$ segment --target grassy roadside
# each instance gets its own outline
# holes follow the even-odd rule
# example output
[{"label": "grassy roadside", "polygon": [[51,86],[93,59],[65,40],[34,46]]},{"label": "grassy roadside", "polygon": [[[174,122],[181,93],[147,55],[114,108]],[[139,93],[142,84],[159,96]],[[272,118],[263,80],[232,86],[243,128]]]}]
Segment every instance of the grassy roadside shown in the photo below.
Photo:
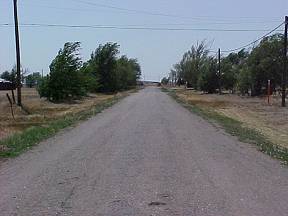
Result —
[{"label": "grassy roadside", "polygon": [[167,93],[179,103],[186,108],[191,111],[197,114],[203,118],[213,123],[219,124],[225,131],[233,136],[237,136],[240,141],[256,145],[259,150],[269,155],[274,158],[278,159],[282,161],[286,164],[288,164],[288,149],[283,148],[276,145],[270,142],[267,138],[257,131],[243,126],[243,123],[239,121],[220,114],[216,112],[211,109],[204,109],[194,104],[190,104],[186,101],[178,96],[175,90],[168,89],[162,88],[163,91]]},{"label": "grassy roadside", "polygon": [[96,105],[93,109],[88,110],[76,113],[67,115],[59,119],[48,122],[44,125],[38,126],[34,126],[27,129],[20,133],[17,133],[11,136],[6,139],[0,141],[0,145],[2,148],[0,151],[0,158],[4,158],[15,157],[26,151],[40,142],[54,135],[62,129],[67,127],[72,126],[81,121],[86,120],[91,117],[99,113],[105,109],[110,107],[115,104],[120,100],[129,94],[127,94],[120,96],[115,96],[112,98],[108,99],[101,103]]}]

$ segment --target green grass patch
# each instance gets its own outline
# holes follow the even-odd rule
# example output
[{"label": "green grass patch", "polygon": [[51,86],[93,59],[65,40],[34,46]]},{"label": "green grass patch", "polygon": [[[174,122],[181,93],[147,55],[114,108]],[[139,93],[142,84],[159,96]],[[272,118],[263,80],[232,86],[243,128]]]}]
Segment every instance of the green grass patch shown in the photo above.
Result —
[{"label": "green grass patch", "polygon": [[161,89],[173,98],[183,106],[189,110],[197,114],[203,118],[213,123],[217,123],[219,125],[228,133],[233,136],[237,136],[240,141],[256,145],[259,150],[269,155],[274,158],[278,159],[282,161],[286,164],[288,164],[288,149],[278,146],[273,143],[264,136],[264,135],[257,131],[257,130],[245,127],[242,122],[218,113],[210,109],[205,109],[200,107],[195,104],[188,103],[188,102],[182,99],[177,95],[175,90],[165,89]]},{"label": "green grass patch", "polygon": [[80,121],[86,120],[91,117],[101,112],[105,109],[110,107],[116,103],[120,100],[126,96],[114,96],[113,98],[109,99],[97,105],[92,109],[73,114],[67,115],[57,120],[50,121],[44,125],[38,126],[33,126],[27,129],[20,133],[17,133],[1,141],[0,140],[0,145],[4,149],[0,153],[0,157],[5,158],[11,157],[15,157],[26,151],[40,142],[54,135],[62,129],[74,125]]}]

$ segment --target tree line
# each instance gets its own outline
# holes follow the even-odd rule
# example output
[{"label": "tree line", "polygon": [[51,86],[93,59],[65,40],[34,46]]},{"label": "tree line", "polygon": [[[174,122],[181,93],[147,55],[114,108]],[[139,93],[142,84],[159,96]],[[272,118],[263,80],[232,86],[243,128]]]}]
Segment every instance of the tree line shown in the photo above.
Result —
[{"label": "tree line", "polygon": [[284,38],[282,34],[274,34],[274,35],[266,37],[257,45],[253,47],[250,51],[243,49],[238,52],[232,52],[226,56],[221,56],[220,73],[219,72],[219,66],[217,56],[211,56],[205,40],[198,44],[193,45],[189,51],[185,52],[180,62],[176,63],[171,70],[168,77],[164,77],[161,82],[164,84],[182,85],[186,84],[189,87],[209,93],[215,93],[221,91],[221,89],[231,91],[232,93],[239,92],[242,94],[248,94],[252,96],[259,96],[265,94],[267,91],[268,80],[271,81],[272,90],[276,91],[281,86],[283,67],[283,48]]},{"label": "tree line", "polygon": [[[87,95],[88,92],[94,93],[98,92],[109,93],[130,89],[136,86],[137,82],[141,76],[141,68],[137,59],[129,58],[125,55],[119,56],[120,51],[119,50],[120,46],[116,43],[107,43],[103,45],[99,45],[97,49],[92,53],[90,59],[84,63],[80,56],[80,42],[67,42],[62,49],[60,49],[57,55],[50,65],[50,72],[46,77],[41,77],[39,73],[34,73],[27,76],[25,80],[32,84],[38,83],[37,87],[40,97],[44,97],[51,101],[55,102],[78,98]],[[6,72],[2,73],[1,78],[5,79],[12,82],[16,81],[15,77],[16,73],[14,67],[11,72]]]}]

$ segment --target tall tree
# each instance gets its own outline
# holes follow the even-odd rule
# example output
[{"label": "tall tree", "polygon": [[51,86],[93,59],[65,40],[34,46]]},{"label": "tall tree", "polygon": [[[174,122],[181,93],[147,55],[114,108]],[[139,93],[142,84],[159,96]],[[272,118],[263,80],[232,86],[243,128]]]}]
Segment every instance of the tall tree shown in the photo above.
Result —
[{"label": "tall tree", "polygon": [[11,81],[11,74],[7,71],[3,72],[0,76],[0,78],[6,80],[7,81]]},{"label": "tall tree", "polygon": [[249,54],[244,48],[237,53],[231,53],[226,57],[222,58],[221,62],[222,82],[223,87],[227,90],[231,90],[233,93],[236,89],[238,76],[239,76],[241,70],[246,64]]},{"label": "tall tree", "polygon": [[189,87],[197,88],[197,86],[198,80],[205,62],[207,59],[209,52],[205,43],[205,41],[202,41],[202,42],[192,46],[191,49],[184,54],[181,61],[177,64],[173,66],[175,67],[172,69],[176,72],[177,76],[177,83],[183,83],[187,82]]},{"label": "tall tree", "polygon": [[130,59],[126,57],[128,56],[120,56],[122,57],[117,60],[117,68],[118,86],[119,90],[123,90],[128,89],[132,87],[136,86],[136,82],[139,78],[140,80],[141,73],[141,69],[137,59]]},{"label": "tall tree", "polygon": [[248,58],[248,68],[251,72],[252,86],[252,95],[260,95],[267,92],[267,80],[271,80],[273,88],[281,85],[281,76],[283,68],[282,66],[283,64],[283,35],[279,34],[277,34],[267,37],[261,41],[259,45],[254,48]]},{"label": "tall tree", "polygon": [[35,73],[30,74],[27,76],[26,77],[26,84],[31,88],[36,85],[38,84],[41,79],[41,76],[39,72],[35,72]]},{"label": "tall tree", "polygon": [[210,94],[213,93],[215,93],[217,88],[218,88],[218,77],[216,72],[217,70],[217,60],[214,58],[210,57],[206,59],[206,60],[203,64],[200,75],[199,76],[197,85],[199,89]]},{"label": "tall tree", "polygon": [[7,71],[3,72],[0,77],[3,79],[4,79],[13,83],[16,84],[16,66],[14,66],[11,71],[12,72]]},{"label": "tall tree", "polygon": [[50,75],[44,80],[48,83],[44,83],[40,86],[43,86],[47,88],[44,92],[40,90],[39,92],[41,96],[47,97],[49,100],[56,101],[60,101],[84,95],[86,91],[83,84],[83,78],[81,77],[79,69],[81,68],[82,64],[80,56],[79,57],[80,42],[69,42],[64,44],[64,48],[59,50],[58,54],[52,62],[50,66]]},{"label": "tall tree", "polygon": [[118,83],[117,70],[116,72],[117,66],[117,56],[119,52],[119,45],[116,43],[107,43],[104,45],[99,45],[99,47],[91,54],[91,58],[88,62],[91,68],[93,74],[98,77],[99,83],[99,87],[98,89],[102,92],[113,92],[117,91],[118,87]]}]

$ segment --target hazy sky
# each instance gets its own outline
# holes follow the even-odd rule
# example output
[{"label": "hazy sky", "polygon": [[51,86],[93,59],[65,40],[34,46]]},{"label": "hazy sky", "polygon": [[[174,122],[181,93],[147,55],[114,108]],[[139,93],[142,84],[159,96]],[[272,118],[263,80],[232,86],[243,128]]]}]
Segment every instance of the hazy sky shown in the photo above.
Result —
[{"label": "hazy sky", "polygon": [[[270,30],[285,20],[283,15],[288,15],[288,0],[189,0],[147,0],[143,1],[129,0],[45,0],[19,0],[19,23],[26,23],[84,25],[113,25],[119,27],[135,27],[175,28],[230,29],[245,29]],[[168,31],[134,30],[74,28],[38,27],[20,27],[22,64],[25,68],[29,68],[31,72],[44,70],[49,73],[49,64],[66,41],[80,41],[82,45],[81,53],[84,61],[88,60],[91,53],[100,43],[116,42],[121,45],[121,53],[139,60],[146,80],[158,80],[168,73],[173,64],[180,60],[184,52],[194,44],[204,39],[212,43],[211,50],[220,47],[224,50],[238,47],[256,39],[266,33],[265,31],[247,32],[186,31]],[[0,72],[11,69],[15,62],[14,27],[0,26]],[[0,0],[0,24],[13,23],[13,17],[12,0]],[[118,9],[120,8],[138,10],[138,12]],[[164,16],[165,14],[174,16]]]}]

